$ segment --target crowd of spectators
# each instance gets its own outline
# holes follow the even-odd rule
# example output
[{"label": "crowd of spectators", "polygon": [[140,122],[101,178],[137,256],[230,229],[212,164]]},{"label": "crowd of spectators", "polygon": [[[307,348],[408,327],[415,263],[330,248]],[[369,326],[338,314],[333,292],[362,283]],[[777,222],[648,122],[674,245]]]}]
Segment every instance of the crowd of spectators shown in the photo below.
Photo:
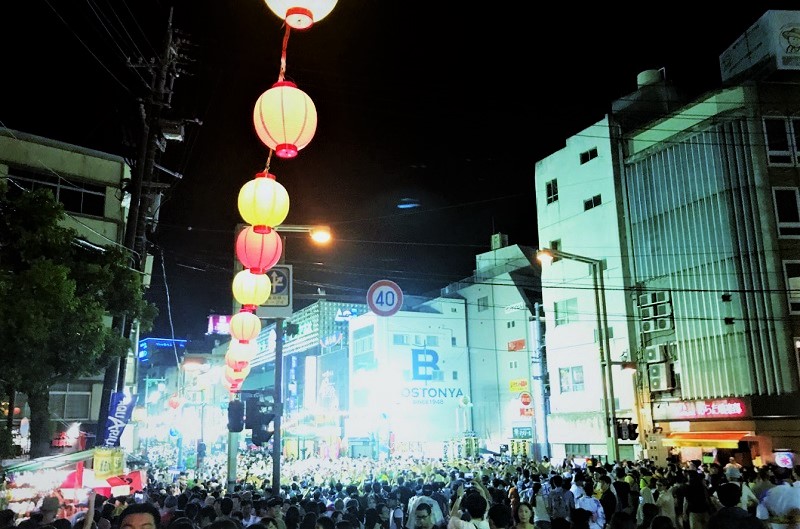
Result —
[{"label": "crowd of spectators", "polygon": [[[660,466],[648,461],[602,464],[595,459],[552,462],[503,457],[448,460],[399,457],[377,460],[365,458],[307,459],[286,461],[282,466],[282,481],[276,494],[270,484],[271,466],[266,457],[247,455],[239,462],[240,472],[234,486],[228,484],[224,471],[211,461],[203,471],[192,476],[167,474],[156,468],[149,469],[150,479],[142,497],[96,497],[93,493],[82,510],[67,518],[47,498],[35,514],[20,522],[0,516],[0,523],[25,529],[599,529],[728,529],[769,527],[763,519],[776,514],[764,508],[765,500],[774,488],[792,487],[800,490],[797,470],[770,466],[746,468],[732,460],[724,466],[717,463],[702,464],[698,461]],[[783,514],[786,522],[800,522],[800,509]],[[125,522],[126,513],[134,517],[137,524]],[[151,524],[141,521],[152,516]]]}]

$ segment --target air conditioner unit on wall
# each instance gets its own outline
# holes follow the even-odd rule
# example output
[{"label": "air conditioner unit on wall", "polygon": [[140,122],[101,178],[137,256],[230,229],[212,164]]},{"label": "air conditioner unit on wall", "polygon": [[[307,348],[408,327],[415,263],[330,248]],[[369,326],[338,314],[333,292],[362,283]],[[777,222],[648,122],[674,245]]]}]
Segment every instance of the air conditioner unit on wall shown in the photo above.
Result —
[{"label": "air conditioner unit on wall", "polygon": [[638,295],[638,305],[641,307],[662,303],[666,303],[670,301],[671,297],[669,291],[654,291]]},{"label": "air conditioner unit on wall", "polygon": [[654,306],[644,306],[640,307],[640,317],[644,320],[653,318],[655,314],[654,313]]},{"label": "air conditioner unit on wall", "polygon": [[648,372],[650,384],[650,391],[667,391],[671,389],[671,364],[664,362],[648,365]]},{"label": "air conditioner unit on wall", "polygon": [[644,333],[650,333],[660,331],[664,331],[672,329],[673,327],[671,318],[652,318],[654,319],[643,320],[641,326],[641,331]]},{"label": "air conditioner unit on wall", "polygon": [[667,345],[663,344],[645,347],[644,356],[645,362],[649,363],[662,362],[666,360],[666,346]]}]

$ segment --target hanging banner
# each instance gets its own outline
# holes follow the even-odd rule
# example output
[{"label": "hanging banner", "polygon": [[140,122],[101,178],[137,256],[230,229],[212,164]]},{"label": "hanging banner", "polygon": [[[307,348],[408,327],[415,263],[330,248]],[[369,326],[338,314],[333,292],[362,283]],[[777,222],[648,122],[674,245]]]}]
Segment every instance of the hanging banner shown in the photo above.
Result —
[{"label": "hanging banner", "polygon": [[108,417],[106,423],[103,446],[108,447],[115,447],[119,446],[121,436],[126,426],[130,420],[138,395],[130,395],[120,392],[116,392],[112,394]]},{"label": "hanging banner", "polygon": [[106,448],[96,448],[94,453],[93,464],[94,475],[96,479],[102,480],[115,475],[113,469],[114,464],[113,463],[114,453],[118,451],[118,449]]}]

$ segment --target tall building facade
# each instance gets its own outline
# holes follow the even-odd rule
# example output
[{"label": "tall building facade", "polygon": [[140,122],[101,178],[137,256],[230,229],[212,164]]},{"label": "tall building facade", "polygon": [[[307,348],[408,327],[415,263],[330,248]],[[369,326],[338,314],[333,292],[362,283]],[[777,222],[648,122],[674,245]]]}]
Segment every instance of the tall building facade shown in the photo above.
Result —
[{"label": "tall building facade", "polygon": [[[549,435],[554,457],[558,459],[566,456],[616,458],[610,436],[616,437],[616,423],[612,424],[612,416],[634,419],[636,407],[632,379],[616,365],[608,366],[612,378],[610,383],[603,366],[607,358],[617,363],[631,359],[636,350],[629,313],[631,302],[626,289],[627,263],[623,255],[625,232],[621,189],[616,178],[619,154],[610,134],[612,125],[606,117],[566,141],[566,146],[536,164],[536,203],[540,246],[579,256],[582,260],[559,258],[541,270],[542,294],[547,332],[545,339],[550,392],[550,412],[547,419]],[[586,260],[598,260],[604,286],[605,303],[598,306],[594,272]],[[634,441],[618,440],[619,457],[629,460],[639,456],[639,444]],[[599,332],[603,326],[608,340]]]},{"label": "tall building facade", "polygon": [[[663,463],[668,457],[726,461],[730,455],[744,462],[790,461],[792,452],[800,449],[798,393],[798,280],[800,268],[800,172],[798,115],[800,111],[800,52],[789,39],[800,29],[800,11],[768,11],[720,57],[723,87],[691,99],[683,99],[676,88],[664,80],[662,71],[645,71],[639,77],[639,90],[614,103],[611,115],[567,141],[567,149],[537,163],[537,201],[541,242],[560,241],[564,250],[604,259],[610,324],[617,310],[628,331],[628,357],[637,363],[631,412],[642,425],[644,455]],[[550,346],[579,347],[583,339],[561,335],[559,282],[565,277],[543,271],[545,306],[553,312],[548,318],[548,358],[558,357]],[[590,144],[598,143],[596,157],[604,167],[590,173],[558,165],[561,154],[592,157]],[[585,208],[581,213],[574,203],[572,215],[558,204],[580,184]],[[599,190],[603,221],[587,222],[595,208],[595,190]]]},{"label": "tall building facade", "polygon": [[[95,246],[122,245],[128,209],[128,195],[123,190],[124,182],[131,179],[130,166],[120,157],[9,129],[0,129],[0,176],[8,180],[11,192],[42,188],[51,190],[54,196],[65,208],[64,225],[75,230],[79,236]],[[84,430],[94,432],[89,426],[97,421],[102,391],[102,373],[95,377],[58,384],[51,387],[49,410],[57,431],[62,431],[72,423],[79,422]],[[136,370],[134,357],[129,355],[126,382],[131,387],[134,383]],[[16,404],[24,409],[25,398],[20,393]]]}]

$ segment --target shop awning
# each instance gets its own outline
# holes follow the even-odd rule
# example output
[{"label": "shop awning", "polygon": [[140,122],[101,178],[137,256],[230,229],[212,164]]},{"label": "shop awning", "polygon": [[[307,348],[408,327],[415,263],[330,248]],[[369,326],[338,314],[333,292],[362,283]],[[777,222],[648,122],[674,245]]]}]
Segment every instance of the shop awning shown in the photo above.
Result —
[{"label": "shop awning", "polygon": [[753,431],[708,431],[704,432],[670,432],[662,442],[664,446],[685,447],[694,447],[736,449],[739,442],[755,435]]},{"label": "shop awning", "polygon": [[79,461],[85,461],[93,458],[94,453],[94,449],[87,450],[60,455],[39,458],[31,460],[14,463],[1,469],[6,473],[38,471],[37,470],[57,468],[77,463]]}]

